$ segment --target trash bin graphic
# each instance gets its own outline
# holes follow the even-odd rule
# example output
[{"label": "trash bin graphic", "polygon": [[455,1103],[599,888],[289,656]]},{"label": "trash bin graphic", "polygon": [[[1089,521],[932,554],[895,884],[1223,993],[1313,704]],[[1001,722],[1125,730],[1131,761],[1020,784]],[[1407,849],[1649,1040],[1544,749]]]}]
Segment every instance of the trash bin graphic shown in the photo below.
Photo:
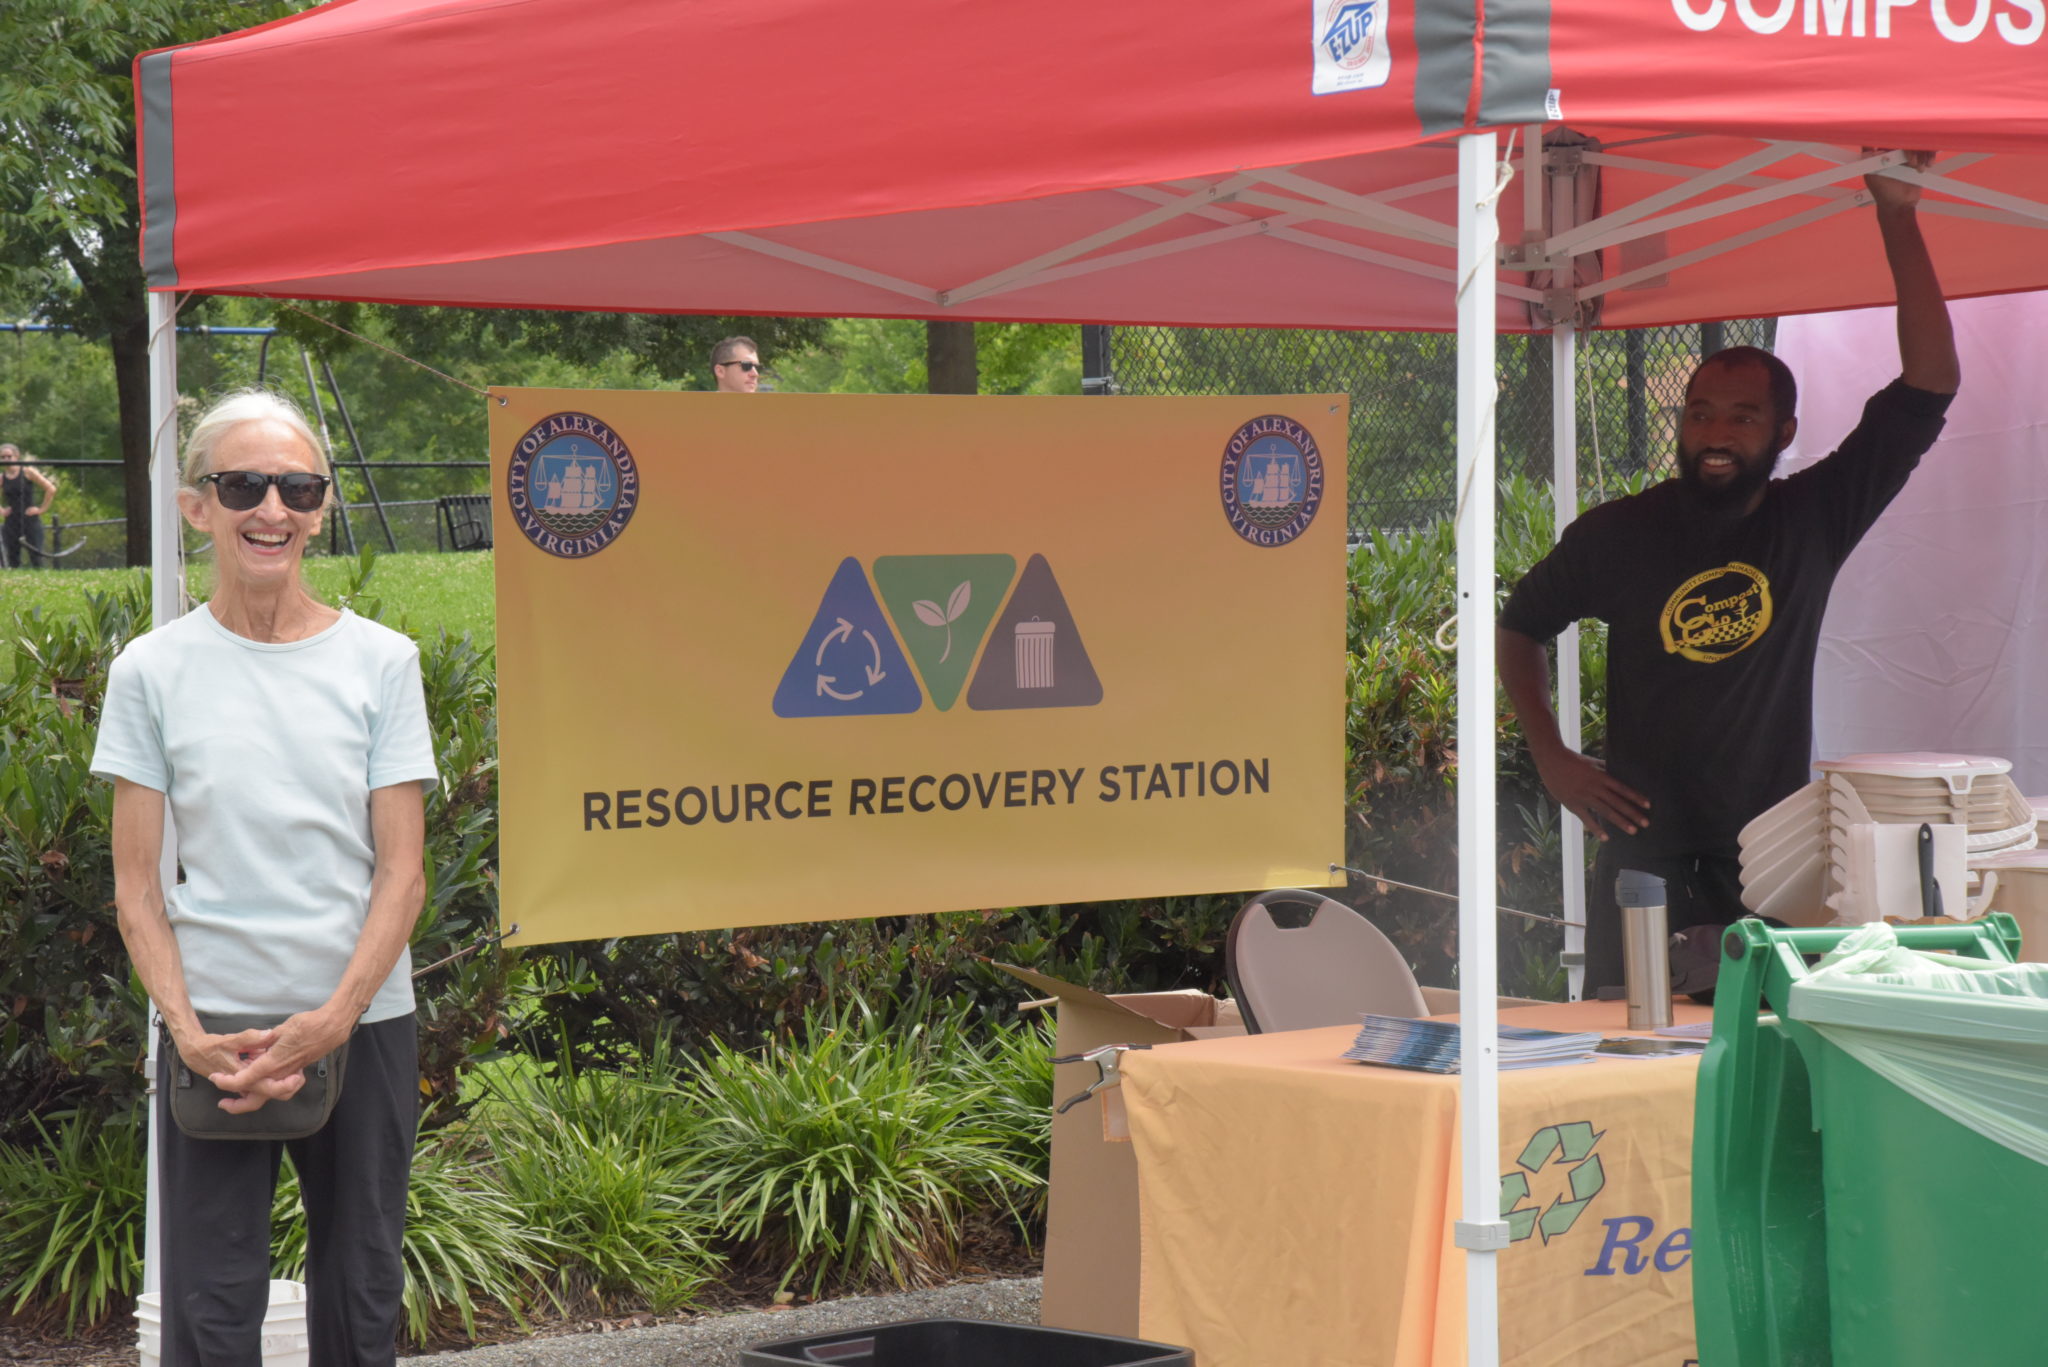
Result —
[{"label": "trash bin graphic", "polygon": [[1018,689],[1052,688],[1055,683],[1054,648],[1057,624],[1033,618],[1029,621],[1019,621],[1014,628],[1015,656],[1015,684]]}]

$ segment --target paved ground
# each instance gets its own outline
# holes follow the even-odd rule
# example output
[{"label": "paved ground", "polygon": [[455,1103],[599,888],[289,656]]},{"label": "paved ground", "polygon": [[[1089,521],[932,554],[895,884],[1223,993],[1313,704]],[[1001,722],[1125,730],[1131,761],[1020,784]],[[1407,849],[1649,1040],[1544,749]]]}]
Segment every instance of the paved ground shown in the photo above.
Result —
[{"label": "paved ground", "polygon": [[405,1363],[453,1367],[667,1367],[736,1367],[741,1348],[762,1342],[836,1332],[904,1320],[953,1317],[1036,1325],[1039,1317],[1040,1278],[956,1284],[927,1290],[825,1302],[769,1312],[740,1312],[682,1325],[660,1325],[602,1333],[571,1335],[401,1359]]}]

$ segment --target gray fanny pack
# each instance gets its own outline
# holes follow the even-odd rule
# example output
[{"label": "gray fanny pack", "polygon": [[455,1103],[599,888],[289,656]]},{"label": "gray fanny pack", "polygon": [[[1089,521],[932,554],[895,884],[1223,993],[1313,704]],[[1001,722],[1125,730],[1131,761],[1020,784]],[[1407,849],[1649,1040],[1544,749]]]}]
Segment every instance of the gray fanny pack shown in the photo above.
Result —
[{"label": "gray fanny pack", "polygon": [[[233,1113],[221,1109],[220,1102],[232,1094],[221,1091],[208,1078],[194,1074],[178,1053],[167,1029],[163,1031],[159,1059],[168,1061],[169,1108],[177,1127],[189,1137],[203,1139],[288,1140],[310,1136],[325,1125],[341,1093],[349,1042],[305,1067],[305,1083],[292,1098],[270,1100],[253,1112]],[[224,1035],[276,1027],[284,1018],[254,1015],[199,1013],[200,1024],[209,1034]]]}]

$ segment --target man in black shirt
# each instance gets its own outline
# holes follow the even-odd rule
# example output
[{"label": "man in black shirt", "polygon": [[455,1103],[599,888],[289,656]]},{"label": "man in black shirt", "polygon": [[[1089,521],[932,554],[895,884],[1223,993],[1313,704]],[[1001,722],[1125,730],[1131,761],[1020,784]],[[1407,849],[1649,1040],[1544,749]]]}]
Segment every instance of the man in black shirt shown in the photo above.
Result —
[{"label": "man in black shirt", "polygon": [[[1497,648],[1501,678],[1546,788],[1603,842],[1588,895],[1585,994],[1621,983],[1621,952],[1612,875],[1624,867],[1665,877],[1673,930],[1741,918],[1738,832],[1750,819],[1809,781],[1813,660],[1834,574],[1937,437],[1961,376],[1946,306],[1917,221],[1918,185],[1873,175],[1867,179],[1896,292],[1902,376],[1869,400],[1860,423],[1832,456],[1779,482],[1769,478],[1796,429],[1794,379],[1780,360],[1754,348],[1726,349],[1703,362],[1691,378],[1678,434],[1678,478],[1586,512],[1515,588],[1498,621]],[[1607,762],[1566,748],[1551,707],[1545,643],[1581,617],[1609,624]]]}]

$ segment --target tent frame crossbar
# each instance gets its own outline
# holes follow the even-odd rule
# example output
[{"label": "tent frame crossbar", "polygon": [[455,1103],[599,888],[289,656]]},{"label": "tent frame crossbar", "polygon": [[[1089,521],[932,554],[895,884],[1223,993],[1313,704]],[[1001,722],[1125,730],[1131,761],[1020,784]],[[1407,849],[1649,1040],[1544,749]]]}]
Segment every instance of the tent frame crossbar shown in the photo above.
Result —
[{"label": "tent frame crossbar", "polygon": [[[1457,279],[1453,265],[1401,255],[1305,229],[1314,221],[1433,246],[1453,246],[1454,227],[1396,207],[1396,201],[1452,188],[1455,176],[1439,176],[1364,194],[1341,190],[1287,166],[1239,172],[1220,180],[1124,187],[1119,191],[1153,206],[1144,213],[955,287],[933,288],[744,231],[708,234],[716,241],[898,294],[943,312],[965,303],[1255,236],[1445,283]],[[1508,272],[1548,272],[1553,280],[1570,281],[1574,258],[1799,197],[1823,201],[1813,207],[1686,252],[1658,256],[1618,274],[1575,287],[1541,289],[1502,280],[1498,297],[1538,306],[1552,314],[1870,203],[1868,192],[1841,182],[1869,172],[1911,179],[1954,198],[1924,204],[1929,213],[2024,227],[2048,227],[2048,204],[1957,180],[1948,174],[1985,160],[1989,154],[1957,154],[1920,173],[1909,169],[1900,150],[1865,155],[1810,142],[1770,141],[1734,160],[1705,169],[1626,208],[1546,237],[1540,232],[1542,175],[1528,174],[1542,153],[1534,132],[1523,152],[1525,223],[1521,242],[1501,244],[1499,265]],[[1583,165],[1642,174],[1683,174],[1673,166],[1598,148],[1578,152]],[[1183,217],[1199,217],[1219,226],[1120,252],[1101,249]],[[1830,163],[1822,169],[1786,180],[1764,174],[1767,168],[1803,155]],[[1702,203],[1698,196],[1730,186],[1742,192]],[[1270,216],[1254,217],[1247,209],[1270,210]]]},{"label": "tent frame crossbar", "polygon": [[[1903,166],[1905,153],[1892,152],[1831,166],[1760,189],[1649,217],[1639,216],[1613,226],[1611,216],[1604,216],[1549,243],[1552,261],[1561,256],[1575,256],[1622,245],[1629,242],[1773,204],[1867,173]],[[1696,192],[1725,184],[1730,177],[1708,173],[1652,198],[1691,198]],[[1804,150],[1779,143],[1773,147],[1780,160]],[[1628,214],[1648,200],[1620,212]]]},{"label": "tent frame crossbar", "polygon": [[1643,282],[1837,215],[1869,202],[1867,194],[1850,199],[1826,203],[1802,212],[1714,242],[1696,249],[1667,256],[1579,288],[1571,297],[1578,302],[1591,301],[1613,291],[1629,289]]},{"label": "tent frame crossbar", "polygon": [[[1796,155],[1800,150],[1785,144],[1768,143],[1735,161],[1712,167],[1630,205],[1557,234],[1546,245],[1549,264],[1566,265],[1564,260],[1687,222],[1731,212],[1733,201],[1722,200],[1665,215],[1704,193],[1752,175]],[[1777,182],[1757,193],[1761,204],[1790,191],[1780,188],[1796,182]],[[1812,178],[1820,185],[1841,179],[1844,173],[1833,168]],[[1683,212],[1696,217],[1684,220]]]},{"label": "tent frame crossbar", "polygon": [[[1456,283],[1455,267],[1396,255],[1356,243],[1294,230],[1294,225],[1305,217],[1302,201],[1276,198],[1272,202],[1291,211],[1274,218],[1252,219],[1236,210],[1214,206],[1201,212],[1202,216],[1236,225],[1241,231],[1248,225],[1264,225],[1264,230],[1276,240],[1445,283]],[[1441,176],[1377,192],[1366,198],[1379,202],[1456,189],[1456,176]],[[1539,291],[1502,281],[1498,286],[1498,294],[1525,303],[1540,303],[1544,297]],[[1169,192],[1152,186],[1134,186],[1120,192],[1149,200]],[[1161,244],[1162,249],[1183,249],[1188,246],[1207,245],[1207,239],[1186,238],[1175,244]],[[1080,263],[1046,279],[1064,278],[1097,264],[1093,261]],[[1240,194],[1238,200],[1250,203],[1251,196]]]},{"label": "tent frame crossbar", "polygon": [[[1315,215],[1350,226],[1454,249],[1456,245],[1456,227],[1373,198],[1330,186],[1285,166],[1262,170],[1256,175],[1264,184],[1302,196],[1325,209],[1314,210]],[[1311,212],[1308,206],[1280,196],[1261,196],[1281,211]]]},{"label": "tent frame crossbar", "polygon": [[[1543,240],[1536,238],[1502,248],[1502,267],[1512,271],[1549,271],[1566,279],[1569,258],[1652,238],[1673,230],[1794,198],[1820,198],[1822,204],[1701,247],[1643,262],[1629,270],[1555,295],[1548,300],[1555,315],[1561,302],[1580,304],[1870,203],[1868,190],[1841,185],[1840,181],[1872,172],[1914,182],[1954,197],[1954,201],[1925,201],[1921,207],[1928,213],[2028,228],[2048,227],[2048,205],[1953,178],[1948,174],[1987,159],[1989,154],[1958,154],[1925,171],[1913,172],[1901,150],[1858,156],[1839,149],[1810,143],[1774,142],[1735,161],[1707,170],[1613,215],[1607,215]],[[1579,154],[1585,165],[1650,174],[1675,174],[1670,165],[1589,149]],[[1832,163],[1825,169],[1785,181],[1759,174],[1761,168],[1799,154]],[[1705,191],[1730,185],[1743,187],[1747,192],[1683,209],[1675,207]]]},{"label": "tent frame crossbar", "polygon": [[716,232],[705,235],[712,240],[905,296],[937,307],[938,291],[909,281],[745,232]]},{"label": "tent frame crossbar", "polygon": [[1260,173],[1238,173],[1174,202],[1160,204],[1149,211],[973,281],[937,292],[937,302],[947,308],[1019,285],[1085,254],[1151,229],[1200,208],[1234,199],[1260,178]]}]

